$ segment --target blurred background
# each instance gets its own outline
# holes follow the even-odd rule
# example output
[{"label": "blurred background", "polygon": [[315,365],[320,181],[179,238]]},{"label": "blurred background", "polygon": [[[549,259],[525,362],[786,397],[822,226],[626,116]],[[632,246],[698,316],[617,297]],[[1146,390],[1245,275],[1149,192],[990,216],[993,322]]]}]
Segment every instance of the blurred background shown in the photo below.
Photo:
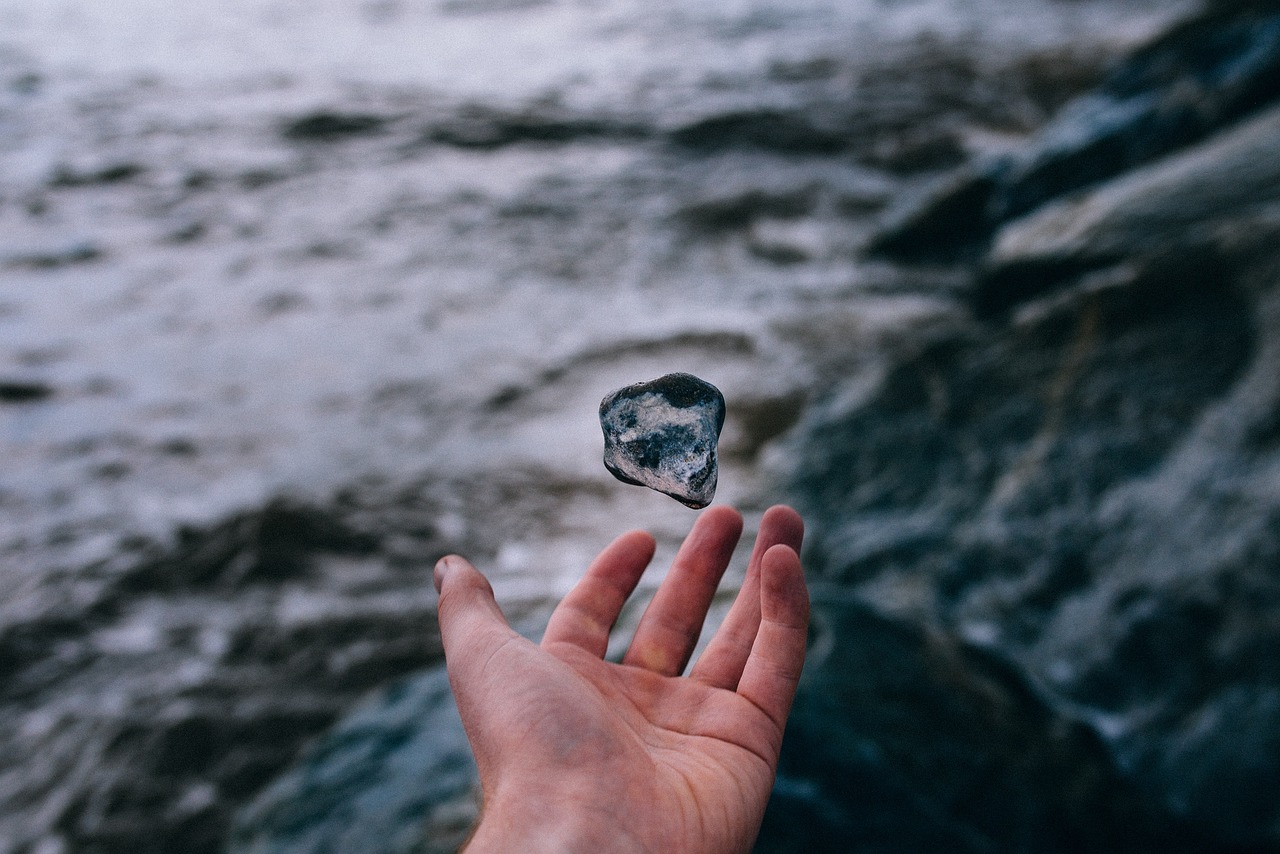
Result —
[{"label": "blurred background", "polygon": [[[718,500],[743,509],[750,533],[766,506],[786,500],[805,514],[815,606],[811,650],[759,852],[1280,851],[1280,106],[1280,2],[1124,0],[251,0],[182,4],[145,0],[0,0],[0,854],[107,852],[431,852],[456,850],[476,812],[472,766],[442,672],[430,567],[443,552],[462,551],[490,574],[508,616],[532,636],[593,555],[620,530],[643,526],[659,538],[651,591],[695,514],[664,496],[618,483],[603,469],[596,405],[611,389],[680,369],[713,381],[728,398]],[[711,623],[730,601],[748,549],[742,547]]]}]

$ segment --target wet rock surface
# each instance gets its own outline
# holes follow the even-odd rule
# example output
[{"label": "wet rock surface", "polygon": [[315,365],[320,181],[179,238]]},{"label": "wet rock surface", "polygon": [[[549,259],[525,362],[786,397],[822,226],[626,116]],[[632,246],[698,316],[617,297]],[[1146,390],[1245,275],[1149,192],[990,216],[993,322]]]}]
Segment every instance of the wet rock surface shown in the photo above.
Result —
[{"label": "wet rock surface", "polygon": [[721,392],[711,384],[690,374],[673,373],[651,381],[633,384],[606,395],[599,406],[599,416],[604,436],[604,464],[613,475],[623,482],[650,488],[667,495],[694,509],[706,507],[713,500],[718,480],[717,444],[725,421],[725,401]]},{"label": "wet rock surface", "polygon": [[1206,850],[1204,838],[1153,805],[1119,769],[1095,730],[1050,704],[999,654],[911,619],[890,616],[832,585],[814,586],[812,645],[805,672],[806,686],[793,708],[777,783],[756,851],[769,852],[851,851],[1064,852],[1129,850],[1187,852]]},{"label": "wet rock surface", "polygon": [[932,261],[979,257],[996,229],[1051,200],[1088,187],[1198,142],[1273,102],[1280,94],[1280,9],[1273,0],[1231,0],[1211,4],[1117,64],[1098,88],[1069,103],[1029,146],[967,166],[938,184],[922,203],[906,207],[891,226],[875,236],[868,246],[873,253],[908,261]]},{"label": "wet rock surface", "polygon": [[[846,851],[851,838],[868,850],[1113,850],[1280,851],[1280,813],[1270,794],[1280,782],[1280,674],[1270,650],[1280,644],[1277,416],[1280,202],[1273,170],[1280,157],[1276,112],[1253,87],[1249,114],[1189,138],[1172,130],[1152,160],[1110,160],[1086,147],[1114,177],[1014,218],[996,230],[971,269],[970,317],[908,346],[809,413],[794,448],[799,460],[793,482],[817,544],[807,557],[818,579],[814,668],[806,672],[784,754],[784,775],[766,822],[760,850],[789,850],[799,823],[816,851]],[[1135,54],[1138,71],[1162,50],[1204,50],[1225,68],[1277,62],[1269,34],[1276,4],[1225,4]],[[1231,16],[1254,41],[1239,55],[1213,53]],[[1058,144],[1058,127],[1028,146],[1034,157]],[[921,673],[876,672],[878,654]],[[1218,109],[1206,90],[1205,115]]]}]

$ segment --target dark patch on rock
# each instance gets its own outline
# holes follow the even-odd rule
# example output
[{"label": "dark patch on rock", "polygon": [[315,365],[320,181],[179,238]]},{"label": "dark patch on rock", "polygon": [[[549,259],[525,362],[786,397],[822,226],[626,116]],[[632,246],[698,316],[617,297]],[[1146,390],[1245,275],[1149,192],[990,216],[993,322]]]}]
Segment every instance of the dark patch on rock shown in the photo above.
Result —
[{"label": "dark patch on rock", "polygon": [[278,291],[262,297],[258,302],[258,308],[266,316],[276,316],[304,309],[310,304],[307,298],[302,294],[290,291]]},{"label": "dark patch on rock", "polygon": [[239,176],[239,185],[247,190],[254,190],[284,181],[292,176],[288,171],[274,169],[263,168],[247,170]]},{"label": "dark patch on rock", "polygon": [[112,460],[92,467],[92,476],[96,479],[107,481],[117,481],[128,477],[133,471],[133,466],[125,460]]},{"label": "dark patch on rock", "polygon": [[77,240],[63,244],[17,251],[0,255],[0,264],[14,268],[25,268],[37,270],[46,270],[95,261],[103,256],[103,250],[95,243]]},{"label": "dark patch on rock", "polygon": [[200,456],[200,449],[194,440],[186,437],[175,437],[171,439],[166,439],[157,446],[160,452],[167,456],[174,457],[195,457]]},{"label": "dark patch on rock", "polygon": [[732,447],[724,450],[740,458],[753,459],[766,444],[784,434],[796,425],[805,409],[806,399],[800,392],[785,395],[735,401],[735,419],[740,433]]},{"label": "dark patch on rock", "polygon": [[310,556],[318,552],[355,555],[368,554],[376,547],[376,542],[369,534],[351,529],[336,517],[319,509],[282,500],[271,503],[260,511],[241,515],[206,530],[186,528],[179,531],[176,549],[156,561],[139,565],[121,580],[122,586],[138,592],[188,589],[209,586],[229,588],[252,582],[277,582],[306,574]]},{"label": "dark patch on rock", "polygon": [[802,188],[783,191],[769,191],[759,188],[751,188],[737,194],[700,200],[687,205],[680,212],[681,218],[700,230],[715,232],[749,227],[756,220],[764,217],[791,218],[802,216],[810,211],[816,203],[816,191],[812,188]]},{"label": "dark patch on rock", "polygon": [[998,177],[989,170],[966,169],[957,174],[946,178],[931,190],[927,199],[921,204],[907,208],[890,226],[873,237],[865,249],[869,255],[923,262],[948,262],[962,260],[974,260],[984,252],[993,227],[984,212],[998,184]]},{"label": "dark patch on rock", "polygon": [[901,132],[876,141],[860,158],[866,164],[898,174],[906,175],[915,173],[932,172],[956,167],[968,160],[968,152],[954,131],[946,128],[933,127],[920,130],[905,129]]},{"label": "dark patch on rock", "polygon": [[[1053,293],[1073,287],[1081,277],[1091,273],[1104,274],[1109,265],[1120,266],[1125,259],[1120,256],[1081,258],[1065,257],[1024,259],[991,267],[982,271],[975,281],[971,305],[980,318],[995,318],[1003,316],[1026,303]],[[1183,279],[1195,272],[1176,266],[1171,272],[1176,278]],[[1209,259],[1201,259],[1204,272],[1222,272],[1213,268],[1220,266]],[[1118,270],[1115,276],[1124,276],[1126,271]]]},{"label": "dark patch on rock", "polygon": [[190,221],[173,226],[168,230],[163,239],[166,242],[173,244],[183,244],[195,242],[206,236],[209,230],[208,226],[204,222],[196,221]]},{"label": "dark patch on rock", "polygon": [[842,63],[835,58],[827,56],[819,56],[796,61],[776,60],[770,64],[767,74],[768,78],[775,81],[787,83],[797,83],[826,80],[836,77],[842,69]]}]

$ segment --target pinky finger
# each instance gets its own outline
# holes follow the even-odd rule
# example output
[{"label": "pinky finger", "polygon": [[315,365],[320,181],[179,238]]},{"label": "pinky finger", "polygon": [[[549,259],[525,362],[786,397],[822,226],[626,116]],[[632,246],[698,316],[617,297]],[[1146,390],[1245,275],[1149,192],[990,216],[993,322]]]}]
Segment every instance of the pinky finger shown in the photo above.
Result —
[{"label": "pinky finger", "polygon": [[809,615],[809,598],[800,561],[795,551],[784,545],[775,545],[764,554],[761,569],[761,623],[738,685],[738,693],[763,710],[781,732],[791,707],[802,670],[806,650]]}]

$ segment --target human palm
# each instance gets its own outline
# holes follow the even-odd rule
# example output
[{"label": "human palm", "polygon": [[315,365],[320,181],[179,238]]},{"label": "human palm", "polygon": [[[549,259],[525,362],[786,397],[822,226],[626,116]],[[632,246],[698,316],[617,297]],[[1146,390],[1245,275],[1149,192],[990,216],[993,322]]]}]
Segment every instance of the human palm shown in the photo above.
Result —
[{"label": "human palm", "polygon": [[486,803],[470,850],[728,852],[750,849],[773,781],[783,728],[804,657],[808,601],[798,557],[803,525],[793,510],[778,506],[765,513],[742,588],[725,620],[688,676],[683,675],[717,586],[740,535],[743,521],[736,511],[721,506],[702,513],[641,620],[621,664],[604,660],[610,630],[654,552],[654,540],[642,531],[624,534],[607,547],[553,614],[540,646],[523,638],[508,627],[483,576],[461,558],[447,557],[437,568],[441,628],[454,692],[476,756]]}]

